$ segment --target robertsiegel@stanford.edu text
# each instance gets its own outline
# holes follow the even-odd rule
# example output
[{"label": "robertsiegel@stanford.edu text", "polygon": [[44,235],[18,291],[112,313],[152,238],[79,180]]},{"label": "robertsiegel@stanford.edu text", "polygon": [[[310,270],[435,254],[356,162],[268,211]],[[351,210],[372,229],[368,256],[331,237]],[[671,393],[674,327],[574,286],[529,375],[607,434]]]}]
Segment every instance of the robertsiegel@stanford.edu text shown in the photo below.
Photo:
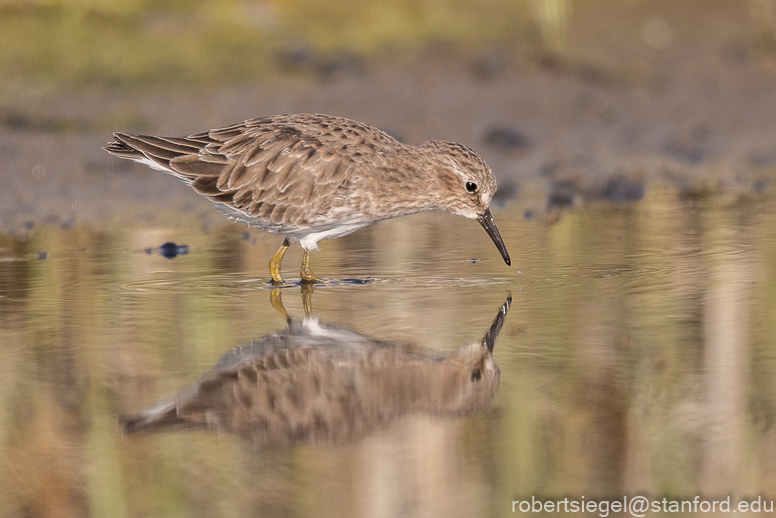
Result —
[{"label": "robertsiegel@stanford.edu text", "polygon": [[567,497],[561,500],[551,499],[538,500],[532,495],[530,500],[512,500],[512,513],[544,512],[575,513],[582,512],[593,513],[597,512],[600,517],[604,518],[608,516],[610,512],[625,512],[636,518],[643,518],[648,511],[655,513],[660,512],[670,513],[685,512],[759,512],[774,513],[774,500],[766,500],[761,497],[748,501],[744,500],[738,501],[736,505],[732,505],[730,496],[724,499],[716,500],[703,500],[697,495],[691,500],[678,500],[665,498],[659,499],[650,499],[644,496],[638,496],[630,497],[624,496],[620,499],[588,500],[583,496],[578,499],[571,499]]}]

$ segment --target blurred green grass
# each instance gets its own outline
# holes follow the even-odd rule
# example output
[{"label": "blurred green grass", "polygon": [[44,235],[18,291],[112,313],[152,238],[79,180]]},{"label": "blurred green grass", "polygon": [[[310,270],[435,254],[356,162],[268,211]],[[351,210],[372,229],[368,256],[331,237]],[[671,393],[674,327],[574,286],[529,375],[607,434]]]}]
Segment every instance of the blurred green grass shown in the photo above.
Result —
[{"label": "blurred green grass", "polygon": [[[669,12],[670,4],[663,0],[591,0],[572,4],[571,0],[0,0],[0,98],[11,98],[30,89],[58,91],[72,87],[203,87],[270,80],[286,72],[321,72],[329,64],[353,59],[368,63],[373,60],[412,57],[427,48],[446,46],[463,57],[501,47],[513,50],[539,51],[551,57],[577,51],[571,43],[573,13],[577,33],[582,25],[584,30],[600,30],[607,22],[615,25],[607,32],[638,31],[634,24],[649,13]],[[772,55],[776,47],[776,0],[719,0],[707,3],[693,2],[689,10],[706,9],[709,5],[728,6],[733,14],[739,10],[749,11],[751,33],[747,36],[756,49]],[[585,24],[593,19],[598,29],[584,29]]]},{"label": "blurred green grass", "polygon": [[176,84],[204,85],[271,79],[284,66],[279,56],[301,50],[303,55],[325,56],[340,53],[367,59],[410,52],[429,44],[446,43],[477,47],[530,38],[534,3],[564,3],[568,0],[342,0],[331,2],[311,0],[0,0],[0,82],[7,88],[31,83],[36,85],[130,87]]}]

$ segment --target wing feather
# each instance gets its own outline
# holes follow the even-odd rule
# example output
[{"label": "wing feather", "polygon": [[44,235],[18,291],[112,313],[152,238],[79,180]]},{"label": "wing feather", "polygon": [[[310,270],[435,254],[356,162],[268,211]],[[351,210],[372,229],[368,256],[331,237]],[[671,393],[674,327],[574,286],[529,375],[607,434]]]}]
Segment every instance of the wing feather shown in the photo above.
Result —
[{"label": "wing feather", "polygon": [[356,175],[369,175],[372,169],[380,167],[381,149],[402,146],[399,142],[377,129],[341,118],[315,115],[298,115],[261,118],[185,137],[157,137],[137,135],[115,134],[116,142],[105,148],[119,156],[136,160],[149,159],[190,183],[193,188],[214,202],[225,204],[250,216],[261,218],[272,224],[308,226],[327,220],[327,211],[340,210],[348,203],[351,186]]},{"label": "wing feather", "polygon": [[210,178],[219,176],[224,168],[225,164],[205,161],[200,160],[199,155],[184,155],[173,159],[168,162],[169,167],[175,172],[184,177],[193,180],[203,177]]}]

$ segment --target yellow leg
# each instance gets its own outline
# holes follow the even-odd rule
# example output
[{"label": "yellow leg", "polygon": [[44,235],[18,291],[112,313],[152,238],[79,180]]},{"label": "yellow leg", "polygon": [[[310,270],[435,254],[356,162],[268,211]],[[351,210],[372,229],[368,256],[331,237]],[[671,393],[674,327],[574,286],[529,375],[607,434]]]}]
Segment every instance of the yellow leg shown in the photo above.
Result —
[{"label": "yellow leg", "polygon": [[281,262],[290,245],[290,243],[286,237],[281,246],[273,256],[269,264],[270,273],[274,284],[278,285],[283,283],[281,275]]},{"label": "yellow leg", "polygon": [[310,283],[302,285],[301,290],[304,311],[306,316],[309,316],[313,314],[312,305],[312,295],[314,291],[314,285]]},{"label": "yellow leg", "polygon": [[308,251],[304,251],[303,259],[300,272],[302,283],[313,283],[319,280],[313,273],[310,268],[310,254]]},{"label": "yellow leg", "polygon": [[290,324],[291,318],[284,307],[282,300],[281,288],[276,288],[270,290],[270,300],[272,307],[276,310],[285,318],[288,323]]}]

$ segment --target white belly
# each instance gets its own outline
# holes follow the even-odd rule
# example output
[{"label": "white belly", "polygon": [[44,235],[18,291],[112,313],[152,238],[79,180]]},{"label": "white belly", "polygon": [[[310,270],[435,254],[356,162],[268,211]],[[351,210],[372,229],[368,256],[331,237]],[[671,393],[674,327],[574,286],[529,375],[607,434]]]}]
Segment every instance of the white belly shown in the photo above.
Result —
[{"label": "white belly", "polygon": [[355,224],[342,224],[326,230],[307,234],[299,239],[299,242],[302,248],[307,251],[318,251],[319,248],[317,243],[322,240],[345,236],[365,226],[363,222],[360,222]]}]

